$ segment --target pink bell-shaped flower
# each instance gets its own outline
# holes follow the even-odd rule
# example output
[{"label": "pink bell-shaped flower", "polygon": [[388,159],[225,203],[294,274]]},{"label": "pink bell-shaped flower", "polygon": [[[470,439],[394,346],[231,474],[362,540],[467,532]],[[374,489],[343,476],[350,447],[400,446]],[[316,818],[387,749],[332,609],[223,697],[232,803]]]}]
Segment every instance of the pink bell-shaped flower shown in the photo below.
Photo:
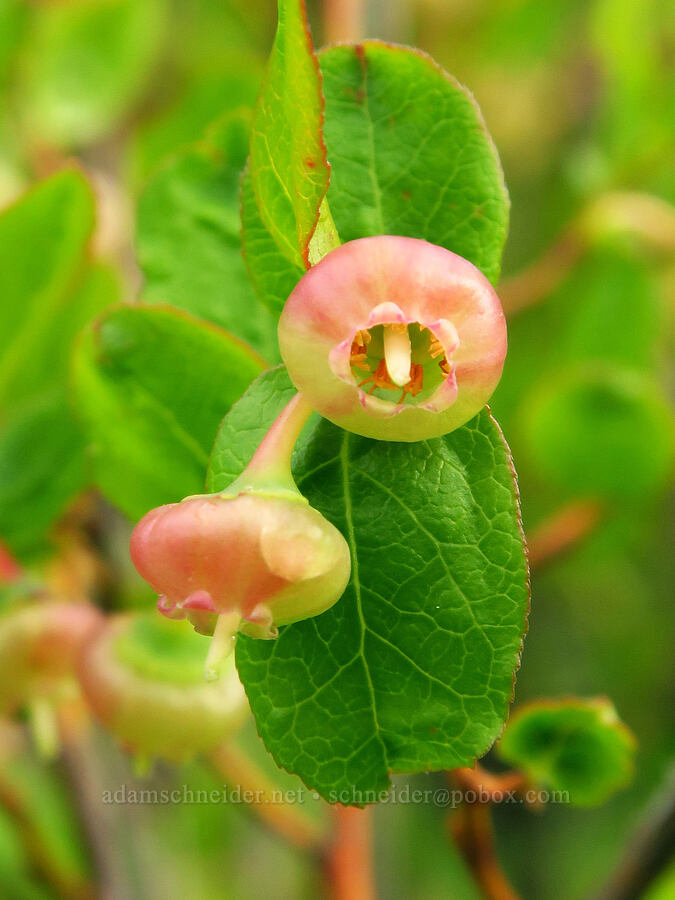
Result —
[{"label": "pink bell-shaped flower", "polygon": [[345,429],[368,437],[398,441],[415,441],[439,436],[457,428],[477,414],[491,396],[501,376],[507,346],[506,325],[500,302],[488,280],[467,260],[443,248],[418,239],[386,235],[355,240],[333,250],[303,276],[284,307],[278,330],[282,356],[295,386],[319,413]]},{"label": "pink bell-shaped flower", "polygon": [[8,605],[8,610],[0,609],[0,715],[10,714],[22,706],[30,707],[35,701],[55,703],[69,693],[63,686],[73,679],[76,659],[86,641],[101,619],[101,615],[95,608],[84,602],[53,600],[25,602],[18,598],[16,602]]},{"label": "pink bell-shaped flower", "polygon": [[160,594],[158,609],[170,618],[188,618],[199,632],[215,635],[206,665],[206,678],[217,678],[220,663],[232,647],[232,641],[238,630],[255,637],[275,638],[279,625],[289,624],[324,612],[340,598],[348,582],[351,568],[349,549],[342,534],[309,504],[294,484],[290,469],[290,455],[298,435],[312,410],[297,394],[273,425],[243,474],[223,493],[195,496],[150,511],[135,528],[130,545],[132,559],[139,573]]},{"label": "pink bell-shaped flower", "polygon": [[123,745],[143,759],[157,757],[178,761],[212,750],[238,729],[248,714],[248,704],[231,657],[225,664],[219,680],[208,683],[203,680],[203,641],[188,627],[170,623],[158,616],[145,614],[123,614],[106,619],[94,632],[79,660],[80,683],[91,709]]}]

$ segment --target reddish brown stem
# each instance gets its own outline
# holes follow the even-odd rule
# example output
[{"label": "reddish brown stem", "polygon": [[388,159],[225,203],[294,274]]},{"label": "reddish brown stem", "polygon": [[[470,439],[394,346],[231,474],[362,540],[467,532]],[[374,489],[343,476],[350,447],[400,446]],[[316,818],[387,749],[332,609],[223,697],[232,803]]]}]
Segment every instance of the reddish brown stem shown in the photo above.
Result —
[{"label": "reddish brown stem", "polygon": [[502,870],[495,850],[493,829],[489,803],[473,802],[464,802],[451,820],[452,835],[474,876],[488,900],[519,900],[519,896],[515,892]]},{"label": "reddish brown stem", "polygon": [[21,567],[4,543],[0,539],[0,584],[10,582],[16,580],[21,574]]},{"label": "reddish brown stem", "polygon": [[327,851],[325,867],[331,893],[332,900],[375,900],[376,896],[374,875],[372,867],[373,850],[372,831],[372,810],[337,805],[335,809],[335,831],[332,843]]},{"label": "reddish brown stem", "polygon": [[271,831],[303,850],[315,850],[319,848],[323,838],[321,825],[302,813],[300,808],[275,800],[275,787],[250,759],[231,741],[218,747],[211,755],[211,763],[230,786],[237,786],[257,799],[249,807]]},{"label": "reddish brown stem", "polygon": [[603,505],[599,501],[589,500],[573,501],[560,509],[530,532],[528,539],[530,565],[534,569],[541,568],[583,540],[597,525],[604,511]]},{"label": "reddish brown stem", "polygon": [[521,272],[503,281],[499,287],[499,295],[507,318],[532,306],[552,293],[564,279],[580,257],[585,247],[575,228],[570,228],[539,258]]},{"label": "reddish brown stem", "polygon": [[356,42],[361,39],[365,31],[365,17],[364,0],[324,0],[323,9],[323,39],[326,44],[341,42]]},{"label": "reddish brown stem", "polygon": [[527,784],[527,780],[521,772],[511,771],[499,774],[495,774],[488,772],[477,763],[473,768],[466,767],[458,768],[452,771],[452,776],[462,789],[466,791],[472,791],[485,802],[500,802],[512,792],[523,790]]}]

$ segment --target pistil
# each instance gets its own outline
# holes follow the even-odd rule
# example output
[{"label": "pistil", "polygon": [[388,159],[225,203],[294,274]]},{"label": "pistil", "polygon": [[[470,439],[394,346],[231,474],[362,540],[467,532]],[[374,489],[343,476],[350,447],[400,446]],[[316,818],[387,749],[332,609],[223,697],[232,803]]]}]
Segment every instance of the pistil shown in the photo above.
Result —
[{"label": "pistil", "polygon": [[410,380],[412,349],[407,324],[397,324],[385,325],[383,331],[384,355],[390,379],[398,387],[404,387]]}]

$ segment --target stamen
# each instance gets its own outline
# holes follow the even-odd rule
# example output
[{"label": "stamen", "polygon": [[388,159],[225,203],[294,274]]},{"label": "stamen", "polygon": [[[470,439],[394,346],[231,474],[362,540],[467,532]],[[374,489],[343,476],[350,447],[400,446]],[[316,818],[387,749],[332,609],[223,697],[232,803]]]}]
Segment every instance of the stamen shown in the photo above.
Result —
[{"label": "stamen", "polygon": [[398,323],[391,325],[385,325],[383,331],[384,351],[387,371],[392,382],[399,387],[406,385],[410,379],[411,358],[412,350],[407,325]]},{"label": "stamen", "polygon": [[423,382],[424,370],[423,365],[412,363],[410,369],[410,378],[408,383],[403,387],[403,391],[399,400],[399,404],[403,403],[406,395],[409,393],[414,398],[423,388]]},{"label": "stamen", "polygon": [[371,381],[374,382],[368,394],[373,394],[375,389],[380,388],[393,389],[395,386],[390,379],[385,360],[381,359],[374,373],[359,383],[359,388]]},{"label": "stamen", "polygon": [[432,359],[437,357],[445,352],[443,347],[440,341],[436,337],[430,341],[428,352]]},{"label": "stamen", "polygon": [[367,362],[367,354],[352,354],[350,358],[350,364],[352,367],[361,369],[365,371],[370,372],[370,368]]}]

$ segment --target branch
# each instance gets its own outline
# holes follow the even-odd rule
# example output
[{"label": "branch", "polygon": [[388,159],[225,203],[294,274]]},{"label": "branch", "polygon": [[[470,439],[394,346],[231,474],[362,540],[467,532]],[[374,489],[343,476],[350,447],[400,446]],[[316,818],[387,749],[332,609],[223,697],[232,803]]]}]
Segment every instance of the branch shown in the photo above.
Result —
[{"label": "branch", "polygon": [[345,42],[353,43],[362,39],[365,31],[365,22],[366,18],[364,6],[364,0],[324,0],[323,9],[323,37],[326,44]]},{"label": "branch", "polygon": [[248,806],[270,830],[302,850],[318,850],[324,839],[323,830],[318,823],[287,802],[279,802],[274,796],[275,786],[267,777],[233,742],[233,740],[219,746],[210,756],[211,762],[218,772],[230,786],[239,786],[245,792],[251,792],[256,800]]},{"label": "branch", "polygon": [[504,280],[499,287],[499,294],[506,317],[510,317],[533,306],[550,295],[564,280],[583,253],[585,246],[575,228],[569,227],[542,256],[518,274]]},{"label": "branch", "polygon": [[83,832],[93,859],[96,873],[96,896],[102,898],[126,896],[130,888],[126,866],[117,849],[117,838],[112,808],[101,803],[103,781],[101,765],[94,742],[94,735],[85,708],[63,707],[59,711],[59,721],[63,763]]},{"label": "branch", "polygon": [[495,849],[493,828],[489,803],[464,801],[450,821],[451,833],[475,878],[488,900],[520,900],[503,872]]},{"label": "branch", "polygon": [[373,849],[372,832],[372,810],[368,808],[362,809],[337,805],[335,809],[335,831],[332,843],[327,850],[325,860],[325,868],[332,900],[375,900],[376,895],[374,874],[372,868]]},{"label": "branch", "polygon": [[542,256],[516,275],[504,280],[498,289],[505,315],[512,316],[547,298],[564,280],[582,255],[597,242],[609,235],[626,233],[638,239],[650,250],[669,256],[675,250],[675,208],[660,198],[645,193],[626,191],[611,191],[600,195],[588,203]]},{"label": "branch", "polygon": [[497,803],[501,802],[509,793],[522,791],[527,786],[527,779],[521,772],[511,771],[499,774],[490,773],[477,763],[472,767],[463,767],[452,770],[452,776],[463,790],[475,792],[484,802]]},{"label": "branch", "polygon": [[604,507],[599,501],[589,500],[579,500],[562,507],[532,530],[528,538],[528,554],[531,567],[536,570],[551,562],[556,558],[569,550],[590,534],[597,525],[604,512]]}]

